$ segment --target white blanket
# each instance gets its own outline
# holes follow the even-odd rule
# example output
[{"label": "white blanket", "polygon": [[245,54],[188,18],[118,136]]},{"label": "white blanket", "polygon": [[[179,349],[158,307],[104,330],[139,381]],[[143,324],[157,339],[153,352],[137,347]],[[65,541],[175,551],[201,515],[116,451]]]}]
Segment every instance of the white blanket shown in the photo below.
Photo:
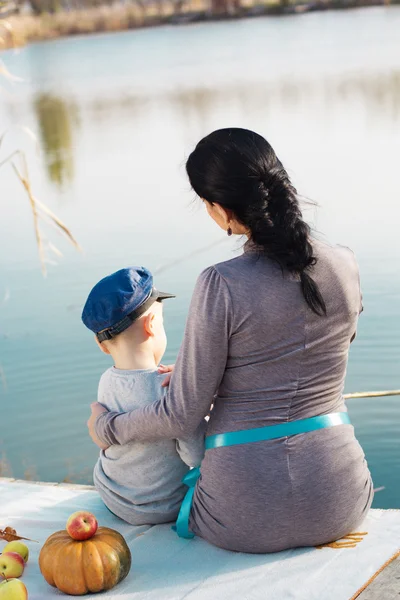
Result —
[{"label": "white blanket", "polygon": [[[12,482],[0,479],[0,527],[13,526],[20,535],[38,540],[38,544],[28,542],[31,555],[22,579],[28,588],[29,600],[49,600],[63,595],[45,582],[40,573],[37,560],[41,546],[50,534],[65,527],[66,520],[72,512],[84,509],[94,513],[100,524],[116,529],[124,536],[132,552],[132,569],[127,578],[112,590],[101,595],[89,595],[88,598],[150,600],[350,600],[382,566],[400,550],[400,511],[372,510],[359,531],[369,533],[353,548],[297,549],[269,555],[254,555],[228,552],[211,546],[199,538],[185,540],[178,538],[168,525],[150,527],[134,527],[124,523],[109,513],[95,491],[83,488],[33,484],[24,482]],[[6,543],[0,540],[0,551]]]}]

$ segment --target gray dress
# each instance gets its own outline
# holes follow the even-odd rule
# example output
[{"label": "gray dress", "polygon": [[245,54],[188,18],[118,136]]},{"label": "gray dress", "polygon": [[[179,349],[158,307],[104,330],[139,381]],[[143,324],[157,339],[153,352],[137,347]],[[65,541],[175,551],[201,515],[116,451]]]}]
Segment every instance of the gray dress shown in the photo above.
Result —
[{"label": "gray dress", "polygon": [[[209,268],[200,275],[193,294],[185,334],[167,396],[152,404],[126,414],[106,413],[97,418],[96,429],[100,439],[109,444],[123,444],[131,440],[144,441],[181,438],[193,433],[214,402],[208,429],[211,434],[261,427],[346,410],[342,395],[350,342],[356,331],[357,319],[362,308],[357,262],[349,249],[312,240],[318,261],[312,272],[327,305],[327,317],[317,316],[308,308],[302,295],[299,281],[281,271],[273,262],[262,256],[253,245],[247,244],[243,255]],[[373,498],[371,477],[361,448],[350,424],[263,442],[213,449],[206,452],[195,492],[190,524],[192,531],[215,545],[231,550],[257,553],[272,552],[300,546],[313,546],[337,539],[357,528],[367,513]]]}]

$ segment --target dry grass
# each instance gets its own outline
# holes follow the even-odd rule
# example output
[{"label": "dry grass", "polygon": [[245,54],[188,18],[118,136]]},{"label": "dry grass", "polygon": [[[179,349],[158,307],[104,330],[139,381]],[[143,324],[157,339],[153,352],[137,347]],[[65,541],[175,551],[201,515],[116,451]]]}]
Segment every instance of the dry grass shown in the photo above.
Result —
[{"label": "dry grass", "polygon": [[[33,193],[29,176],[27,161],[24,152],[20,149],[16,149],[2,158],[0,154],[0,169],[6,165],[11,166],[22,185],[26,193],[32,214],[34,230],[43,274],[46,275],[46,263],[48,260],[47,253],[52,253],[58,256],[62,255],[58,248],[43,236],[42,231],[40,226],[42,222],[47,222],[65,237],[76,249],[80,250],[79,246],[71,232],[63,222],[45,205],[38,200]],[[0,40],[3,46],[7,46],[7,40],[13,46],[17,45],[18,37],[18,33],[11,22],[2,20],[0,23],[2,30],[0,28]],[[0,75],[8,79],[14,80],[16,79],[6,68],[0,61]],[[37,145],[37,141],[34,135],[29,129],[22,127],[22,129]],[[0,150],[1,152],[3,143],[8,131],[4,131],[0,138]],[[0,373],[1,379],[3,382],[4,375],[0,365]]]},{"label": "dry grass", "polygon": [[65,462],[66,474],[60,483],[66,483],[73,484],[77,483],[93,485],[93,467],[86,467],[82,468],[77,466],[77,462],[75,458],[75,460],[66,460]]},{"label": "dry grass", "polygon": [[0,477],[12,477],[12,471],[11,466],[6,457],[4,451],[1,457],[0,455]]},{"label": "dry grass", "polygon": [[22,46],[30,42],[55,39],[61,37],[99,32],[109,32],[133,29],[162,20],[173,13],[172,7],[164,6],[160,7],[152,6],[145,13],[137,4],[131,5],[103,6],[53,14],[33,15],[16,15],[8,19],[13,31],[12,35],[7,31],[4,35],[4,47]]},{"label": "dry grass", "polygon": [[24,474],[23,479],[27,481],[38,481],[39,479],[36,467],[34,465],[30,464],[25,460],[23,463],[24,470]]},{"label": "dry grass", "polygon": [[[121,5],[121,4],[99,6],[66,12],[62,11],[54,14],[45,13],[41,15],[15,15],[7,19],[11,28],[3,31],[3,47],[21,46],[31,42],[54,39],[67,36],[100,32],[110,32],[128,30],[167,22],[173,16],[179,14],[184,17],[202,14],[206,16],[210,11],[210,2],[206,0],[192,0],[183,4],[178,12],[174,1],[162,0],[156,0],[152,2],[146,2],[145,9],[140,2]],[[245,9],[254,5],[254,0],[243,0],[241,6]],[[278,4],[279,0],[262,0],[260,5],[273,5]],[[229,0],[234,8],[235,0]]]},{"label": "dry grass", "polygon": [[[64,223],[45,205],[38,200],[34,195],[32,191],[26,159],[23,151],[17,149],[0,161],[0,168],[8,164],[10,164],[26,193],[29,201],[29,205],[32,213],[34,230],[43,274],[46,275],[46,262],[48,262],[48,257],[46,251],[52,252],[58,256],[62,256],[60,250],[49,241],[44,238],[40,225],[42,221],[48,223],[64,235],[67,239],[76,249],[80,250],[79,245],[70,231]],[[4,133],[0,140],[0,148],[4,137]]]},{"label": "dry grass", "polygon": [[[33,219],[33,225],[43,274],[46,275],[46,262],[49,262],[48,253],[52,253],[58,256],[63,256],[58,248],[43,235],[41,228],[41,223],[46,222],[52,226],[66,238],[76,249],[80,250],[79,246],[71,232],[63,222],[45,205],[37,199],[33,193],[29,176],[27,161],[24,153],[21,149],[16,149],[9,154],[2,158],[0,156],[0,169],[7,165],[11,166],[16,176],[22,184],[27,196]],[[6,69],[0,61],[0,75],[10,79],[16,79]],[[22,130],[37,144],[36,138],[29,129],[22,127]],[[2,149],[2,145],[8,130],[0,136],[0,152]],[[15,31],[12,25],[8,25],[7,31]],[[0,379],[3,372],[0,367]]]},{"label": "dry grass", "polygon": [[[45,12],[41,14],[23,14],[10,16],[6,21],[0,19],[0,47],[7,48],[25,45],[30,42],[54,39],[67,36],[103,32],[113,32],[127,30],[169,22],[172,17],[179,17],[185,20],[222,16],[247,15],[252,8],[254,14],[264,14],[278,11],[294,4],[297,8],[297,12],[302,12],[310,0],[134,0],[127,4],[95,5],[105,0],[81,0],[87,7],[66,12],[61,10],[52,14]],[[399,4],[400,0],[319,0],[321,9],[332,8],[348,8],[352,6],[364,6],[380,4]],[[215,7],[211,12],[211,2]]]},{"label": "dry grass", "polygon": [[[76,464],[76,460],[67,460],[65,463],[65,470],[66,474],[61,483],[67,483],[71,484],[78,483],[92,485],[93,481],[92,475],[93,473],[93,468],[91,467],[78,468]],[[23,479],[27,481],[41,481],[35,465],[31,463],[29,459],[25,459],[22,461],[23,475]],[[0,456],[0,477],[12,478],[17,476],[13,474],[11,466],[4,452]]]}]

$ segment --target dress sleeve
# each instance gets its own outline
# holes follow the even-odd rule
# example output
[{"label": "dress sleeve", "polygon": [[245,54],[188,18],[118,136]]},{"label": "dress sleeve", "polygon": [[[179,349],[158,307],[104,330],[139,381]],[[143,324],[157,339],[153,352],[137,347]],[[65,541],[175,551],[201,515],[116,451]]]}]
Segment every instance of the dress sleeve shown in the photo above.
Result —
[{"label": "dress sleeve", "polygon": [[[348,246],[343,246],[351,253],[352,259],[353,257],[354,269],[355,275],[357,279],[358,291],[357,306],[358,316],[360,316],[364,309],[363,302],[363,298],[361,286],[360,276],[360,272],[358,262],[354,253]],[[354,341],[357,335],[357,331],[355,331],[350,340],[350,344]]]},{"label": "dress sleeve", "polygon": [[353,265],[352,276],[356,277],[357,282],[358,286],[358,312],[359,316],[363,311],[364,309],[363,302],[363,296],[361,286],[359,265],[355,254],[352,249],[347,246],[344,246],[339,244],[337,245],[341,247],[348,251],[348,252],[352,258]]},{"label": "dress sleeve", "polygon": [[197,280],[190,306],[183,342],[180,350],[167,394],[153,403],[126,413],[103,413],[97,419],[95,429],[100,440],[108,445],[123,444],[133,441],[148,441],[160,439],[184,439],[193,434],[209,411],[224,374],[228,355],[228,348],[232,324],[232,303],[227,283],[213,266],[203,272]]},{"label": "dress sleeve", "polygon": [[205,435],[207,422],[203,419],[195,433],[183,440],[176,440],[176,449],[182,460],[188,467],[199,467],[204,457],[205,449]]}]

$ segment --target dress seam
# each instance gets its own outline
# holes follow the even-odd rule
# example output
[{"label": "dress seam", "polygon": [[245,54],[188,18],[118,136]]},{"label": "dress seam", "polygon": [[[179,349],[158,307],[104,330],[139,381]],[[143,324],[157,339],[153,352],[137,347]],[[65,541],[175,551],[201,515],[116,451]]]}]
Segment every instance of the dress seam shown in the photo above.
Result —
[{"label": "dress seam", "polygon": [[214,265],[211,267],[224,283],[227,290],[230,302],[231,312],[232,313],[230,327],[229,337],[232,337],[234,328],[235,317],[235,313],[233,299],[232,294],[227,281],[223,275],[218,270],[216,265]]},{"label": "dress seam", "polygon": [[[293,476],[291,471],[290,462],[290,455],[291,451],[290,446],[290,438],[286,437],[285,443],[286,449],[286,456],[288,473],[290,485],[290,489],[292,509],[292,521],[293,531],[296,532],[296,519],[295,502],[294,483]],[[291,413],[291,409],[294,401],[297,395],[299,389],[299,385],[301,366],[301,359],[299,362],[297,377],[297,384],[296,389],[294,393],[291,398],[288,409],[287,418],[288,422]],[[306,331],[306,306],[303,309],[303,321],[304,325],[303,334],[303,346],[302,350],[304,351],[306,347],[306,340],[307,336]]]}]

